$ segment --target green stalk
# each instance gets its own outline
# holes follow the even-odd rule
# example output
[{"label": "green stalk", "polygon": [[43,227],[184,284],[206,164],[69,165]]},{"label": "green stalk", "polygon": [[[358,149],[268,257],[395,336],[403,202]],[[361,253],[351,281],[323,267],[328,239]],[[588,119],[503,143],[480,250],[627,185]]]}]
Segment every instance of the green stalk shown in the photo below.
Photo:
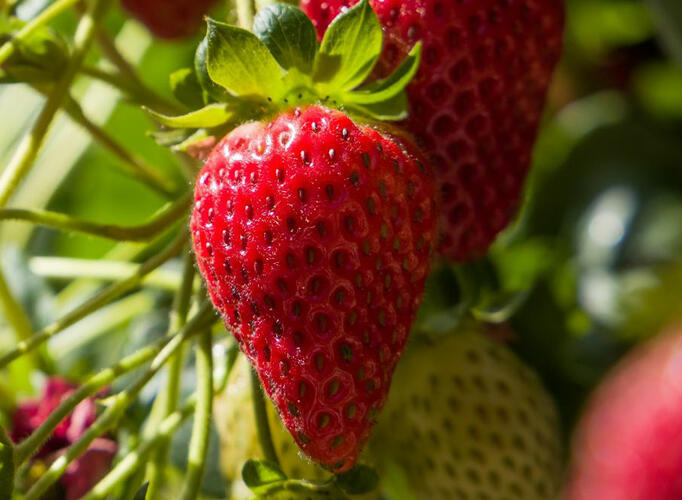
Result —
[{"label": "green stalk", "polygon": [[121,72],[117,73],[109,72],[96,67],[85,66],[80,69],[82,74],[101,81],[115,88],[138,104],[151,105],[161,109],[170,114],[182,114],[186,112],[186,109],[158,94],[153,90],[145,85],[138,79],[134,80],[125,77]]},{"label": "green stalk", "polygon": [[[194,279],[194,263],[192,254],[186,249],[182,283],[175,297],[170,322],[169,333],[185,325],[189,309]],[[176,409],[180,393],[180,380],[184,357],[181,348],[178,353],[171,359],[168,371],[168,379],[164,397],[156,400],[166,402],[163,411],[163,416],[168,418]],[[164,478],[169,449],[167,442],[158,447],[149,465],[148,479],[149,483],[146,499],[153,500],[158,497]]]},{"label": "green stalk", "polygon": [[256,422],[257,432],[260,445],[266,460],[280,467],[279,460],[275,450],[268,421],[265,397],[255,369],[252,366],[250,376],[253,406],[254,414]]},{"label": "green stalk", "polygon": [[[146,459],[153,451],[168,442],[179,426],[191,416],[197,404],[193,398],[180,409],[167,416],[155,429],[154,433],[143,440],[129,453],[85,496],[80,500],[98,500],[107,498],[122,481],[143,467]],[[149,500],[149,488],[145,499]]]},{"label": "green stalk", "polygon": [[44,10],[37,16],[25,25],[9,40],[0,47],[0,67],[13,54],[17,47],[17,43],[27,39],[36,29],[46,24],[59,14],[77,3],[80,0],[57,0]]},{"label": "green stalk", "polygon": [[[138,271],[140,264],[130,262],[52,257],[34,257],[29,260],[29,268],[33,273],[47,278],[72,280],[86,278],[84,279],[107,281],[119,281],[127,278],[132,274]],[[158,269],[146,275],[141,283],[145,286],[171,292],[176,292],[181,282],[180,273],[166,269]]]},{"label": "green stalk", "polygon": [[0,220],[19,220],[58,230],[82,233],[109,239],[123,241],[148,241],[180,219],[188,209],[191,203],[192,196],[188,194],[173,203],[167,204],[145,223],[138,226],[125,226],[106,224],[102,224],[86,221],[63,214],[49,211],[12,208],[0,209]]},{"label": "green stalk", "polygon": [[102,128],[86,117],[78,103],[69,96],[64,105],[64,111],[77,123],[87,130],[98,143],[123,162],[126,167],[127,173],[168,198],[174,198],[180,189],[175,182],[164,176],[151,166],[125,148]]},{"label": "green stalk", "polygon": [[182,493],[180,497],[181,500],[195,500],[199,494],[203,477],[209,442],[211,420],[213,393],[212,340],[212,332],[208,329],[198,338],[196,354],[197,394],[197,407],[194,416],[193,427],[190,441],[188,459],[188,468]]},{"label": "green stalk", "polygon": [[140,392],[149,381],[188,338],[197,333],[207,326],[206,324],[214,319],[214,313],[210,303],[204,303],[201,309],[185,327],[172,337],[154,358],[147,370],[138,377],[136,381],[123,391],[114,396],[106,409],[75,443],[70,446],[65,452],[52,463],[48,469],[24,496],[24,500],[39,500],[52,485],[62,476],[68,465],[85,452],[93,440],[105,433],[115,426],[128,406],[134,402]]},{"label": "green stalk", "polygon": [[255,14],[255,4],[254,0],[235,0],[236,6],[237,15],[239,26],[247,30],[252,30],[253,22]]},{"label": "green stalk", "polygon": [[17,445],[15,451],[15,463],[17,467],[31,457],[50,436],[54,430],[75,408],[83,400],[96,394],[117,378],[136,369],[157,355],[165,345],[169,342],[170,338],[164,338],[125,357],[114,365],[107,368],[92,376],[65,399],[59,405],[37,429],[28,437]]},{"label": "green stalk", "polygon": [[53,323],[44,328],[26,340],[19,342],[17,347],[0,357],[0,368],[4,367],[14,360],[38,347],[59,332],[139,285],[145,276],[181,251],[186,241],[187,234],[183,231],[170,246],[141,265],[138,271],[124,280],[107,287],[80,306]]},{"label": "green stalk", "polygon": [[25,135],[14,154],[0,176],[0,207],[4,207],[7,203],[22,179],[33,163],[56,113],[68,95],[69,88],[82,63],[84,57],[89,48],[95,33],[95,27],[105,12],[111,0],[94,0],[84,15],[78,25],[74,39],[74,47],[72,55],[62,74],[53,89],[30,132]]}]

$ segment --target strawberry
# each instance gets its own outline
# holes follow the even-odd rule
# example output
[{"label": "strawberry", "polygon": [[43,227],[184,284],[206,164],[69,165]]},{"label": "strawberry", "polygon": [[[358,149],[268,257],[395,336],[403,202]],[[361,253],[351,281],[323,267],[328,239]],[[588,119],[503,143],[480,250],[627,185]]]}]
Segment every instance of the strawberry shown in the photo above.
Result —
[{"label": "strawberry", "polygon": [[283,112],[269,121],[248,122],[232,131],[213,150],[200,174],[195,190],[195,203],[191,221],[194,251],[211,298],[259,375],[265,389],[279,411],[285,425],[305,454],[336,472],[346,471],[354,464],[388,392],[393,371],[401,355],[422,294],[435,232],[436,212],[432,179],[420,155],[409,141],[386,130],[355,122],[342,112],[314,105]]},{"label": "strawberry", "polygon": [[[216,427],[220,440],[220,456],[221,468],[225,476],[230,482],[230,498],[234,500],[252,498],[253,495],[241,479],[241,472],[245,462],[249,459],[263,458],[263,453],[260,446],[253,417],[252,394],[250,380],[250,365],[244,356],[240,356],[236,361],[228,380],[225,390],[214,398],[214,414]],[[297,445],[282,424],[273,405],[268,400],[267,405],[269,425],[273,441],[282,470],[288,477],[322,480],[329,477],[329,473],[301,456]]]},{"label": "strawberry", "polygon": [[[383,25],[384,37],[383,53],[375,74],[380,77],[391,70],[418,39],[424,43],[424,57],[418,74],[408,87],[410,114],[405,124],[428,154],[440,183],[442,198],[442,233],[438,248],[442,254],[458,262],[484,254],[496,236],[511,220],[519,204],[548,85],[562,47],[563,9],[562,0],[460,0],[445,2],[438,0],[369,0]],[[302,0],[301,7],[311,18],[321,36],[338,13],[357,0]]]},{"label": "strawberry", "polygon": [[216,2],[216,0],[121,0],[123,7],[134,17],[142,23],[157,37],[171,40],[191,36],[198,32],[203,23],[203,19]]},{"label": "strawberry", "polygon": [[542,500],[554,498],[558,489],[561,464],[560,438],[555,406],[536,375],[517,358],[509,349],[472,328],[466,328],[428,343],[415,343],[411,345],[397,369],[391,394],[372,441],[372,451],[383,466],[396,465],[403,470],[416,499],[434,500],[458,498],[477,499]]},{"label": "strawberry", "polygon": [[645,345],[637,348],[625,358],[596,390],[577,428],[573,444],[572,470],[564,496],[566,500],[606,499],[611,500],[668,500],[682,498],[682,483],[679,472],[682,468],[682,395],[680,383],[682,379],[682,328],[676,327]]}]

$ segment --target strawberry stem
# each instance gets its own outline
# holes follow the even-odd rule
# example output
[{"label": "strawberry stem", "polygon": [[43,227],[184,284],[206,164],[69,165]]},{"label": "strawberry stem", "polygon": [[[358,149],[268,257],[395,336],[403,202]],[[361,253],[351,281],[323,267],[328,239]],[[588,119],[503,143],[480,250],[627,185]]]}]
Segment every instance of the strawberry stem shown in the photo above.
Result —
[{"label": "strawberry stem", "polygon": [[187,235],[183,232],[176,238],[174,242],[161,252],[155,255],[147,261],[133,274],[124,280],[110,285],[78,307],[71,311],[61,318],[32,335],[29,339],[20,342],[16,348],[0,356],[0,368],[4,367],[16,359],[32,351],[63,330],[119,297],[139,285],[146,275],[180,252],[186,243]]},{"label": "strawberry stem", "polygon": [[254,0],[235,0],[238,22],[239,26],[247,30],[252,30],[253,22],[255,14],[255,5]]},{"label": "strawberry stem", "polygon": [[[142,470],[146,459],[154,450],[166,444],[178,428],[194,413],[196,406],[196,400],[194,396],[190,396],[182,408],[170,414],[162,420],[151,435],[141,440],[125,458],[120,462],[85,496],[80,500],[96,500],[106,498],[125,479],[138,470]],[[149,500],[149,491],[148,489],[146,499]]]},{"label": "strawberry stem", "polygon": [[32,129],[24,136],[9,163],[0,176],[0,207],[4,207],[7,203],[18,185],[33,163],[52,122],[58,110],[68,95],[69,89],[93,40],[96,25],[103,16],[112,0],[93,0],[88,10],[79,23],[75,35],[73,52],[70,60],[54,87]]},{"label": "strawberry stem", "polygon": [[36,29],[46,24],[59,14],[76,4],[80,0],[57,0],[44,10],[37,16],[25,25],[9,40],[0,47],[0,67],[10,57],[13,55],[19,42],[26,40]]},{"label": "strawberry stem", "polygon": [[124,226],[105,224],[100,224],[75,218],[68,215],[50,211],[13,208],[0,209],[0,220],[13,220],[29,222],[38,225],[67,232],[77,232],[119,241],[149,241],[176,222],[184,217],[191,202],[191,195],[186,195],[176,202],[167,204],[147,222],[138,226]]},{"label": "strawberry stem", "polygon": [[253,366],[250,371],[250,377],[254,415],[256,422],[257,433],[260,445],[266,460],[280,468],[280,463],[274,446],[268,421],[265,397],[257,374]]},{"label": "strawberry stem", "polygon": [[212,411],[213,391],[212,337],[211,329],[207,329],[198,337],[196,353],[197,399],[197,407],[194,415],[193,426],[189,445],[188,466],[183,489],[180,500],[193,500],[199,497],[208,451]]},{"label": "strawberry stem", "polygon": [[24,496],[24,500],[38,500],[44,495],[48,488],[60,478],[70,463],[82,455],[93,441],[116,425],[126,408],[133,403],[142,389],[160,369],[177,351],[184,342],[197,333],[203,330],[209,323],[214,321],[214,313],[212,307],[209,303],[204,303],[200,310],[185,327],[175,334],[154,358],[147,370],[138,377],[135,382],[113,397],[106,409],[75,443],[68,448],[65,453],[54,461],[48,469]]},{"label": "strawberry stem", "polygon": [[136,369],[151,359],[160,352],[161,348],[169,342],[170,338],[162,338],[153,344],[140,349],[122,359],[117,363],[92,376],[65,399],[60,404],[32,434],[17,445],[15,453],[15,462],[18,466],[29,459],[50,436],[54,430],[68,414],[72,412],[78,404],[87,398],[95,396],[101,390],[118,378]]},{"label": "strawberry stem", "polygon": [[[169,324],[169,334],[185,325],[192,295],[195,274],[193,254],[186,248],[184,260],[184,268],[182,282],[175,296]],[[182,348],[172,359],[168,369],[168,378],[165,392],[155,399],[155,405],[164,403],[162,417],[168,418],[176,409],[180,394],[180,380],[184,358]],[[168,443],[164,443],[155,451],[149,466],[148,479],[149,485],[147,491],[146,500],[153,500],[159,496],[164,480],[164,475],[169,451]],[[149,428],[154,428],[154,410],[152,410]]]}]

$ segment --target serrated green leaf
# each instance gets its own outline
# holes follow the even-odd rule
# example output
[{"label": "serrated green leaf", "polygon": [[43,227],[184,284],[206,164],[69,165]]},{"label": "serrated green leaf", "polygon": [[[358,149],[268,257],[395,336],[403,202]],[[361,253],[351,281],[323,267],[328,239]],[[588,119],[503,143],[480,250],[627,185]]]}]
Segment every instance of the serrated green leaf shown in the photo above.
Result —
[{"label": "serrated green leaf", "polygon": [[420,61],[422,45],[419,41],[410,52],[408,56],[394,72],[389,77],[372,83],[360,88],[356,91],[345,94],[343,98],[344,102],[350,102],[360,104],[368,104],[381,102],[395,97],[399,92],[403,91],[410,82],[418,70]]},{"label": "serrated green leaf", "polygon": [[282,71],[277,62],[266,46],[252,33],[243,29],[209,19],[208,26],[207,70],[211,80],[225,88],[231,95],[248,98],[256,98],[277,100],[284,92],[284,87],[282,81]]},{"label": "serrated green leaf", "polygon": [[278,466],[265,460],[256,460],[250,459],[244,465],[242,469],[242,478],[245,484],[256,494],[265,493],[275,483],[281,482],[287,479],[285,475]]},{"label": "serrated green leaf", "polygon": [[646,0],[659,31],[659,34],[662,39],[665,46],[670,53],[680,66],[682,66],[682,3],[678,0]]},{"label": "serrated green leaf", "polygon": [[365,115],[373,119],[383,121],[397,121],[404,120],[408,115],[408,101],[405,92],[403,90],[392,98],[382,102],[365,104],[350,104],[346,107],[350,109]]},{"label": "serrated green leaf", "polygon": [[210,128],[219,126],[233,119],[235,114],[228,104],[224,103],[213,103],[202,108],[179,116],[169,116],[158,113],[151,110],[147,110],[154,119],[163,125],[175,128]]},{"label": "serrated green leaf", "polygon": [[348,471],[335,476],[338,486],[348,494],[353,495],[357,495],[367,493],[373,491],[377,487],[379,480],[377,472],[371,467],[364,465],[357,465]]},{"label": "serrated green leaf", "polygon": [[313,76],[314,81],[325,85],[329,93],[351,90],[361,84],[369,75],[377,62],[382,46],[382,31],[379,21],[367,0],[364,0],[336,18],[329,26],[325,34],[315,61]]},{"label": "serrated green leaf", "polygon": [[169,78],[170,82],[170,86],[173,94],[177,100],[186,105],[191,109],[199,108],[204,105],[201,86],[193,69],[189,68],[183,68],[172,73]]},{"label": "serrated green leaf", "polygon": [[268,48],[283,69],[296,68],[303,73],[307,74],[311,72],[317,50],[317,39],[315,29],[308,16],[299,9],[287,4],[278,3],[267,6],[259,11],[254,20],[254,32]]}]

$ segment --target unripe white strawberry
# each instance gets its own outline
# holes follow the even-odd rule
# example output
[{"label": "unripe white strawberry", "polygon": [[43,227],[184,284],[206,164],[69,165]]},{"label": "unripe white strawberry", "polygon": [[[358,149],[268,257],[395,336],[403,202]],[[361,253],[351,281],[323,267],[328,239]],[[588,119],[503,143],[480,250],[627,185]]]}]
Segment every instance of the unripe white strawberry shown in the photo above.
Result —
[{"label": "unripe white strawberry", "polygon": [[558,489],[561,470],[561,448],[555,406],[536,374],[522,363],[508,348],[471,327],[424,344],[413,343],[396,370],[392,390],[371,444],[374,454],[384,470],[389,462],[402,468],[416,498],[420,500],[461,499],[515,500],[546,500],[554,498]]}]

